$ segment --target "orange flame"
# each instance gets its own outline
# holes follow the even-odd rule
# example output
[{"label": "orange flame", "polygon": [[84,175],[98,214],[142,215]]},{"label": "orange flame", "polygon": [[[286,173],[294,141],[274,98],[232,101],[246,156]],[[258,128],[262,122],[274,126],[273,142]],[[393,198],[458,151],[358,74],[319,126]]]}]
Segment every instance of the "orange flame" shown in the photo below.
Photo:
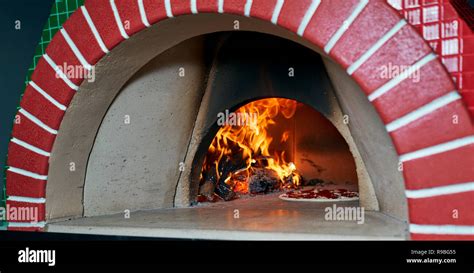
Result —
[{"label": "orange flame", "polygon": [[[223,174],[219,170],[219,163],[227,158],[233,158],[238,157],[245,162],[242,169],[235,171],[225,178],[225,182],[229,185],[233,187],[234,192],[244,193],[248,193],[248,178],[252,173],[253,169],[253,165],[257,160],[265,158],[265,168],[272,170],[277,174],[280,181],[280,187],[296,187],[300,185],[301,181],[301,177],[297,174],[295,163],[285,161],[285,152],[270,151],[270,145],[274,139],[268,133],[268,127],[276,124],[275,118],[280,114],[287,119],[291,118],[295,113],[297,105],[296,101],[288,99],[274,98],[269,98],[251,102],[241,107],[234,112],[235,114],[245,116],[247,123],[243,125],[237,126],[230,124],[226,124],[222,126],[214,138],[209,148],[203,165],[202,173],[206,172],[211,168],[215,168],[215,172],[219,179]],[[290,135],[290,131],[286,131],[282,135],[280,139],[282,143],[287,141]],[[253,116],[253,120],[248,118]]]}]

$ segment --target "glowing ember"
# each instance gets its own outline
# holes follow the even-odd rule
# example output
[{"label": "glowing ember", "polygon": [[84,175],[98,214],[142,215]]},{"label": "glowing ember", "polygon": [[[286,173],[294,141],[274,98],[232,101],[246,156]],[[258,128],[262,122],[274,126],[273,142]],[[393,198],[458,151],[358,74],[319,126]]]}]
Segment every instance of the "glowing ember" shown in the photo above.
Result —
[{"label": "glowing ember", "polygon": [[[227,123],[222,126],[211,143],[206,156],[201,174],[201,189],[215,189],[217,194],[221,196],[222,191],[229,191],[242,194],[258,191],[268,191],[285,188],[297,188],[301,183],[301,176],[296,172],[297,168],[293,162],[289,162],[285,156],[285,151],[278,151],[272,150],[270,145],[274,140],[284,143],[289,139],[291,133],[287,130],[279,136],[270,136],[268,130],[271,126],[275,126],[277,115],[289,119],[296,113],[297,102],[293,100],[277,98],[270,98],[254,101],[245,105],[235,111],[236,116],[255,117],[255,120],[247,119],[249,122],[237,126],[233,123]],[[255,181],[255,175],[266,178],[266,184],[249,187],[250,182]],[[223,181],[226,185],[220,185]]]}]

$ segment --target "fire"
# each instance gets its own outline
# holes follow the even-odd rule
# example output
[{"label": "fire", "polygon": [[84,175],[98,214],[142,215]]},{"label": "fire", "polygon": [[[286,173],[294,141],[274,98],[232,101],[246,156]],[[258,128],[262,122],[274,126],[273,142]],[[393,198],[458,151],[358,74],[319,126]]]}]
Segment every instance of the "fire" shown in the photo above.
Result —
[{"label": "fire", "polygon": [[[294,188],[299,186],[301,182],[301,176],[297,173],[295,163],[286,161],[285,151],[270,151],[270,145],[274,140],[268,131],[269,127],[276,124],[275,118],[280,115],[289,120],[295,113],[297,106],[297,102],[293,100],[277,98],[269,98],[251,102],[237,109],[235,113],[244,116],[252,116],[256,118],[242,126],[229,125],[227,124],[221,127],[211,143],[204,161],[201,179],[204,173],[213,172],[217,177],[217,181],[224,181],[234,192],[243,193],[249,193],[249,177],[256,172],[257,169],[265,169],[275,174],[278,178],[278,188]],[[285,131],[280,138],[275,140],[283,143],[289,140],[291,132]],[[226,170],[225,164],[232,166],[227,168],[232,171]],[[210,169],[215,167],[215,171]]]}]

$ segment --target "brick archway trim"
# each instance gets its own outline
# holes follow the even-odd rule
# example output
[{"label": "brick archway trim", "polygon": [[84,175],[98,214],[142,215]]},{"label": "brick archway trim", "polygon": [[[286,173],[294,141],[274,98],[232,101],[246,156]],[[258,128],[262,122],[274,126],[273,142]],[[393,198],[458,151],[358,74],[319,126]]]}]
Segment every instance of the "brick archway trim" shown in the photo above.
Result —
[{"label": "brick archway trim", "polygon": [[[8,228],[12,230],[43,230],[45,223],[45,191],[48,174],[48,160],[64,114],[75,93],[79,92],[83,78],[68,78],[59,67],[64,64],[78,66],[90,69],[113,48],[136,33],[162,20],[172,20],[176,16],[205,13],[225,13],[250,17],[270,22],[291,31],[313,43],[347,71],[360,86],[376,109],[394,143],[402,164],[409,209],[410,233],[412,239],[474,239],[474,129],[469,113],[445,68],[421,36],[383,0],[286,0],[100,0],[86,0],[85,4],[73,13],[53,39],[40,59],[22,98],[17,116],[22,121],[14,126],[8,152],[6,179],[7,203],[10,207],[38,207],[41,219],[37,223],[10,221]],[[383,70],[406,67],[395,75],[384,75]]]}]

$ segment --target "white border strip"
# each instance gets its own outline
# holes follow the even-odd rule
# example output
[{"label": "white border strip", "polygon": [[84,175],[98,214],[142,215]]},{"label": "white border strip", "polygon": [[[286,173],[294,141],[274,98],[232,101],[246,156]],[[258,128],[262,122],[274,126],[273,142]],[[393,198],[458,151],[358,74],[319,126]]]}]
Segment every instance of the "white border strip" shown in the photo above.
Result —
[{"label": "white border strip", "polygon": [[247,0],[247,2],[245,2],[244,13],[245,16],[250,17],[250,11],[252,11],[252,8],[253,0]]},{"label": "white border strip", "polygon": [[43,129],[47,131],[52,134],[57,135],[58,131],[54,129],[51,128],[44,123],[40,120],[22,108],[21,109],[20,107],[19,112],[25,116],[34,123]]},{"label": "white border strip", "polygon": [[369,101],[373,101],[376,99],[389,91],[400,83],[407,78],[416,71],[420,69],[425,65],[436,58],[437,57],[435,53],[430,53],[424,57],[398,75],[377,89],[368,96]]},{"label": "white border strip", "polygon": [[85,19],[89,26],[94,36],[102,51],[107,54],[109,51],[102,39],[91,18],[85,6],[81,6],[81,9]]},{"label": "white border strip", "polygon": [[45,151],[30,144],[18,139],[13,137],[11,140],[11,142],[16,143],[16,144],[25,148],[38,154],[48,157],[50,156],[50,153]]},{"label": "white border strip", "polygon": [[361,0],[354,10],[352,12],[350,16],[344,21],[342,25],[334,34],[328,42],[324,48],[325,53],[329,53],[338,41],[346,31],[352,24],[358,16],[363,10],[369,2],[368,0]]},{"label": "white border strip", "polygon": [[140,15],[142,23],[147,27],[149,27],[151,26],[148,20],[145,9],[144,5],[143,0],[138,0],[138,3]]},{"label": "white border strip", "polygon": [[86,60],[75,44],[72,40],[69,35],[64,28],[61,28],[60,31],[63,36],[71,49],[74,53],[76,57],[77,57],[81,64],[85,69],[90,70],[92,69],[92,67]]},{"label": "white border strip", "polygon": [[305,14],[298,28],[297,33],[299,36],[303,36],[304,33],[306,28],[313,16],[319,6],[321,1],[319,0],[313,0],[313,1]]},{"label": "white border strip", "polygon": [[7,200],[9,201],[22,202],[30,203],[34,203],[38,204],[45,203],[46,199],[44,198],[34,198],[30,197],[16,196],[8,196]]},{"label": "white border strip", "polygon": [[44,228],[46,224],[46,222],[42,221],[40,222],[8,222],[8,227],[23,228],[33,227]]},{"label": "white border strip", "polygon": [[444,186],[415,190],[406,190],[406,197],[412,199],[432,197],[437,196],[453,194],[474,191],[474,182],[470,182],[466,183]]},{"label": "white border strip", "polygon": [[31,222],[8,222],[8,227],[24,228],[33,227],[44,228],[46,224],[43,220],[42,222],[35,222],[37,223]]},{"label": "white border strip", "polygon": [[277,24],[280,13],[282,8],[284,4],[284,0],[277,0],[277,2],[274,8],[274,10],[272,16],[271,21],[273,24]]},{"label": "white border strip", "polygon": [[441,153],[455,149],[472,144],[474,144],[474,134],[473,136],[469,136],[451,141],[426,148],[416,151],[405,154],[400,156],[399,161],[404,162],[433,155],[436,154]]},{"label": "white border strip", "polygon": [[220,13],[224,13],[224,0],[218,0],[218,12]]},{"label": "white border strip", "polygon": [[115,0],[110,0],[110,3],[114,16],[117,26],[118,27],[122,37],[125,39],[128,39],[129,37],[125,30],[118,10],[115,3]]},{"label": "white border strip", "polygon": [[29,83],[30,87],[31,86],[39,93],[50,102],[56,106],[59,109],[63,111],[64,111],[68,108],[57,101],[38,86],[35,82],[31,81]]},{"label": "white border strip", "polygon": [[47,180],[47,175],[42,175],[38,174],[28,171],[18,168],[10,166],[8,166],[7,171],[11,171],[11,172],[15,173],[28,177],[40,180]]},{"label": "white border strip", "polygon": [[414,121],[435,111],[440,108],[445,106],[457,100],[461,99],[461,97],[455,90],[449,93],[432,101],[429,103],[409,113],[404,116],[397,119],[386,125],[387,132],[392,132]]},{"label": "white border strip", "polygon": [[43,57],[46,61],[55,71],[56,75],[60,75],[58,76],[72,89],[76,91],[78,91],[79,87],[71,81],[70,80],[64,73],[54,62],[46,53],[43,56]]},{"label": "white border strip", "polygon": [[401,19],[395,26],[386,33],[370,48],[356,61],[347,68],[347,74],[351,75],[366,61],[379,49],[391,38],[404,26],[408,23],[403,19]]},{"label": "white border strip", "polygon": [[446,225],[428,225],[410,224],[409,229],[411,233],[424,234],[456,235],[474,235],[474,226],[468,226]]},{"label": "white border strip", "polygon": [[247,0],[246,5],[245,3],[244,14],[245,16],[249,17],[250,15],[253,2],[253,0]]},{"label": "white border strip", "polygon": [[173,18],[174,17],[172,12],[171,3],[170,1],[172,0],[165,0],[164,3],[165,3],[165,7],[166,13],[169,18]]},{"label": "white border strip", "polygon": [[194,14],[198,14],[197,4],[197,0],[190,0],[191,13],[192,12]]}]

